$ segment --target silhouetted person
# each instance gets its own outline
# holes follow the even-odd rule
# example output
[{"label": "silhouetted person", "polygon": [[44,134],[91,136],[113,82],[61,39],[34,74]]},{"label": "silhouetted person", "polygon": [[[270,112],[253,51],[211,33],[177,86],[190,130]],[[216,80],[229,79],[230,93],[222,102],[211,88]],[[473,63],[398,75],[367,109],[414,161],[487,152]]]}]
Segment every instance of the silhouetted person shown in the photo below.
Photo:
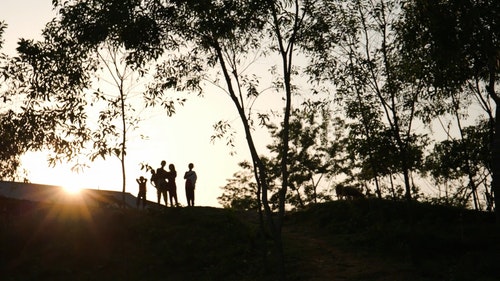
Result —
[{"label": "silhouetted person", "polygon": [[[174,164],[170,164],[169,166],[169,170],[166,175],[168,180],[168,183],[167,183],[171,206],[179,206],[178,205],[178,200],[176,190],[177,189],[175,180],[177,175]],[[175,201],[175,205],[174,205],[173,201]]]},{"label": "silhouetted person", "polygon": [[194,206],[194,200],[195,198],[194,193],[197,177],[196,173],[197,172],[193,171],[194,165],[191,163],[188,164],[189,171],[185,172],[184,179],[186,180],[185,183],[185,189],[187,200],[188,206]]},{"label": "silhouetted person", "polygon": [[159,203],[160,198],[161,194],[158,189],[158,180],[156,175],[156,171],[152,168],[151,169],[151,176],[150,180],[152,185],[157,189],[158,203]]},{"label": "silhouetted person", "polygon": [[140,178],[136,179],[136,180],[139,185],[139,191],[136,204],[137,208],[139,208],[140,203],[142,200],[142,208],[144,209],[146,205],[146,187],[147,181],[142,175]]},{"label": "silhouetted person", "polygon": [[165,160],[161,161],[161,167],[157,169],[155,175],[154,174],[155,179],[154,181],[156,185],[157,190],[158,204],[160,204],[161,200],[161,195],[163,195],[164,201],[166,206],[168,206],[167,189],[167,181],[166,183],[167,176],[167,172],[163,169],[166,164]]}]

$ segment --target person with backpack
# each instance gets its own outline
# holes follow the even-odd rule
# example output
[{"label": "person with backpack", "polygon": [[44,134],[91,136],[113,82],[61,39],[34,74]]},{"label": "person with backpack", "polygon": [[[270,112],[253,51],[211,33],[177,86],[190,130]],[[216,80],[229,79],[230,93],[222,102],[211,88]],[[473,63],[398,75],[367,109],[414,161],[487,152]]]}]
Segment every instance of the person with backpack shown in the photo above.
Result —
[{"label": "person with backpack", "polygon": [[157,196],[158,204],[160,204],[161,200],[161,196],[163,195],[165,206],[168,206],[167,189],[167,183],[166,181],[167,177],[167,173],[164,169],[165,164],[166,166],[166,161],[162,159],[161,163],[161,167],[156,170],[156,173],[153,168],[151,171],[152,175],[151,180],[151,182],[157,190]]}]

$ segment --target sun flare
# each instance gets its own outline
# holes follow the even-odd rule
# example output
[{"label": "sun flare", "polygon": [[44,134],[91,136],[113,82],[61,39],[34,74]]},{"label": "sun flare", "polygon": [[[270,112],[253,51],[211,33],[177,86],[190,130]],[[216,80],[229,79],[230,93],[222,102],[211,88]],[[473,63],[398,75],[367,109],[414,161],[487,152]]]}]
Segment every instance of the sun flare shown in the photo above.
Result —
[{"label": "sun flare", "polygon": [[79,193],[81,189],[80,188],[73,185],[66,185],[62,187],[67,193],[71,194],[75,194]]}]

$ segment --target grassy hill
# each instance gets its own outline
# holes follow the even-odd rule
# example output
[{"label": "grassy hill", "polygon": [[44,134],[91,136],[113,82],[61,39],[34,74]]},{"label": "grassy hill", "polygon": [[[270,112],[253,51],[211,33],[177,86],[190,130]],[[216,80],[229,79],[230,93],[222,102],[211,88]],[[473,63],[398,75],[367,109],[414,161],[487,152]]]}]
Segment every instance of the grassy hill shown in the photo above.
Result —
[{"label": "grassy hill", "polygon": [[[48,205],[30,205],[23,213],[11,214],[4,211],[0,223],[0,280],[257,280],[276,280],[272,266],[263,267],[263,258],[271,259],[263,253],[255,214],[215,208],[200,207],[142,211],[126,209],[89,209],[83,206]],[[500,257],[499,234],[491,214],[444,207],[377,200],[340,201],[312,206],[306,210],[287,214],[283,232],[288,280],[499,280],[498,262]],[[8,205],[24,203],[12,201]]]},{"label": "grassy hill", "polygon": [[[306,280],[460,280],[500,280],[500,272],[498,264],[500,260],[500,232],[494,221],[493,213],[483,213],[455,208],[416,203],[411,205],[406,203],[380,200],[360,200],[327,203],[314,206],[305,211],[291,215],[288,222],[293,246],[306,255],[328,257],[319,264],[312,262],[305,271],[306,275],[300,277]],[[302,237],[306,243],[310,241],[310,248],[292,240],[294,236]],[[330,276],[335,278],[328,279],[321,269],[330,268]]]}]

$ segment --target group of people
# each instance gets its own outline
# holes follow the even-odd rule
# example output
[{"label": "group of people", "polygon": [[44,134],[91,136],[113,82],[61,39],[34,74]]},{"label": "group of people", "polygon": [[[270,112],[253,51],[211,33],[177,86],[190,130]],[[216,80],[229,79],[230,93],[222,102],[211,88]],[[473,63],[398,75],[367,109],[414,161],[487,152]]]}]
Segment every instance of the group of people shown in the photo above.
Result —
[{"label": "group of people", "polygon": [[[177,175],[174,164],[169,164],[169,171],[165,171],[166,161],[162,160],[160,168],[155,170],[151,168],[151,183],[157,190],[157,196],[158,204],[160,204],[162,194],[166,206],[168,206],[168,199],[170,199],[170,206],[178,206],[176,179]],[[189,170],[185,172],[184,176],[185,182],[185,190],[188,206],[194,206],[194,193],[197,177],[196,172],[193,170],[194,166],[191,162],[188,166]],[[139,185],[139,191],[137,201],[137,207],[139,207],[141,200],[143,209],[146,204],[146,192],[147,180],[142,176],[136,180]]]}]

